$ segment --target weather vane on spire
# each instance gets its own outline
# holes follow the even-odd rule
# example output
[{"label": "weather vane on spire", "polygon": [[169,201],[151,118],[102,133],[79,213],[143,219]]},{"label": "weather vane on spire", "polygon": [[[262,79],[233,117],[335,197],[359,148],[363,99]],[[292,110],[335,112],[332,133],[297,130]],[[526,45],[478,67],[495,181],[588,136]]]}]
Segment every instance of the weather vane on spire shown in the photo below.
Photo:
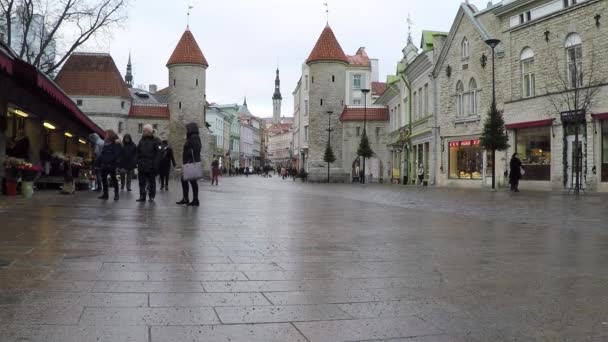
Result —
[{"label": "weather vane on spire", "polygon": [[325,2],[324,5],[326,8],[325,13],[326,11],[326,18],[328,24],[329,21],[329,7],[328,2]]},{"label": "weather vane on spire", "polygon": [[187,15],[187,25],[189,28],[189,23],[190,11],[193,7],[194,9],[194,7],[190,5],[188,6]]},{"label": "weather vane on spire", "polygon": [[411,30],[412,24],[413,22],[409,13],[408,12],[408,17],[406,21],[407,21],[408,25],[408,43],[413,43]]}]

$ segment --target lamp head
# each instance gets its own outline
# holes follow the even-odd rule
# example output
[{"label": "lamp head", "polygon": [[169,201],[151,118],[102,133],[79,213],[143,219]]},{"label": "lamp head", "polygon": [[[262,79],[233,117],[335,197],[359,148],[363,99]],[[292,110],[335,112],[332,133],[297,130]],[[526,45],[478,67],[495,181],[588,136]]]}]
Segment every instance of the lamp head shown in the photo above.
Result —
[{"label": "lamp head", "polygon": [[496,48],[496,47],[501,41],[498,39],[489,39],[484,42],[492,48],[492,49]]}]

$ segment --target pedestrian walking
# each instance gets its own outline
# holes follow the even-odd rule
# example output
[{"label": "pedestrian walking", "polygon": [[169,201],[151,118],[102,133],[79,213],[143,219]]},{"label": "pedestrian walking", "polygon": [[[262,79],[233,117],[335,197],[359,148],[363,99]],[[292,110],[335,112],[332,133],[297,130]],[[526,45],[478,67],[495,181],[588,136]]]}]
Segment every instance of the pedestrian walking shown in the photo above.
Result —
[{"label": "pedestrian walking", "polygon": [[215,185],[218,186],[219,176],[221,171],[220,170],[219,161],[220,160],[216,159],[212,162],[212,181],[211,186],[212,184],[213,186],[215,181]]},{"label": "pedestrian walking", "polygon": [[160,143],[158,139],[153,136],[153,127],[150,125],[144,125],[142,137],[137,147],[137,156],[138,176],[140,197],[136,202],[145,202],[147,194],[149,202],[153,202],[156,194],[156,185],[155,178],[158,171],[160,151]]},{"label": "pedestrian walking", "polygon": [[93,169],[95,176],[95,187],[94,191],[98,192],[102,191],[102,182],[101,184],[102,179],[101,168],[99,164],[99,158],[101,154],[102,150],[104,146],[104,140],[101,139],[97,133],[93,133],[89,135],[89,141],[93,144],[94,148],[94,152]]},{"label": "pedestrian walking", "polygon": [[518,185],[519,187],[519,180],[522,178],[524,171],[521,161],[518,157],[518,153],[514,153],[510,161],[510,172],[509,176],[510,186],[510,191],[515,192],[519,192]]},{"label": "pedestrian walking", "polygon": [[172,148],[169,145],[167,140],[163,140],[161,143],[160,154],[160,162],[159,171],[161,190],[168,191],[168,184],[170,172],[171,168],[176,166],[176,165]]},{"label": "pedestrian walking", "polygon": [[[186,141],[183,148],[182,159],[183,164],[195,163],[201,161],[200,152],[201,154],[202,144],[199,135],[199,128],[196,123],[188,123],[186,127],[187,134]],[[198,187],[197,180],[185,181],[182,176],[181,182],[182,186],[183,196],[181,201],[176,203],[180,205],[197,206],[200,205],[198,197]],[[189,201],[189,184],[192,188],[192,202]]]},{"label": "pedestrian walking", "polygon": [[120,172],[121,190],[124,190],[126,185],[127,191],[131,192],[131,184],[134,172],[134,170],[137,166],[137,147],[129,134],[125,134],[122,141],[122,145],[120,163]]},{"label": "pedestrian walking", "polygon": [[286,174],[287,172],[285,168],[283,166],[280,171],[282,179],[285,180],[287,175]]},{"label": "pedestrian walking", "polygon": [[115,201],[119,200],[117,176],[116,174],[116,170],[119,164],[121,155],[121,147],[117,140],[118,138],[116,134],[113,130],[107,130],[103,148],[102,149],[99,159],[99,163],[102,175],[101,178],[103,192],[99,199],[107,200],[109,198],[108,183],[108,177],[109,175],[114,189],[114,199]]},{"label": "pedestrian walking", "polygon": [[422,164],[421,163],[418,169],[418,174],[419,184],[422,185],[423,185],[424,176],[425,170],[424,172],[424,168]]}]

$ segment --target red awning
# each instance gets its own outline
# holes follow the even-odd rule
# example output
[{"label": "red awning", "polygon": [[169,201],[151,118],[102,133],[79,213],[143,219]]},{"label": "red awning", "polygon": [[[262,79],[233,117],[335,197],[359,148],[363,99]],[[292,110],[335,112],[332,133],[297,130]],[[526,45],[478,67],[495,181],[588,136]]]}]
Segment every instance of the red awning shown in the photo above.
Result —
[{"label": "red awning", "polygon": [[596,114],[592,114],[592,117],[597,120],[608,120],[608,113],[598,113]]},{"label": "red awning", "polygon": [[525,122],[517,123],[507,124],[504,126],[508,129],[514,129],[529,128],[538,127],[551,126],[554,120],[555,119],[544,119],[546,120],[541,120]]}]

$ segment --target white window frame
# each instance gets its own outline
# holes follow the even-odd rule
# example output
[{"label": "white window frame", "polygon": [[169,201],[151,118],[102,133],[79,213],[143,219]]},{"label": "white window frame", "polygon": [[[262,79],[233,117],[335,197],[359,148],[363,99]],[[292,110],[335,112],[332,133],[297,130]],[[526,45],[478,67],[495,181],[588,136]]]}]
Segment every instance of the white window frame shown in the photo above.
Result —
[{"label": "white window frame", "polygon": [[526,98],[535,97],[535,89],[534,58],[534,53],[532,49],[527,47],[522,50],[520,57],[521,65],[522,89],[522,97]]},{"label": "white window frame", "polygon": [[461,44],[461,55],[462,59],[468,59],[470,56],[470,45],[469,41],[467,37],[464,37]]},{"label": "white window frame", "polygon": [[[568,85],[571,88],[582,87],[584,82],[583,75],[583,58],[582,41],[580,36],[576,33],[570,33],[567,37],[565,45],[566,59],[566,70]],[[573,76],[578,79],[576,81],[577,84],[574,84]],[[572,60],[572,55],[574,55],[574,60]],[[573,75],[574,71],[576,74]]]},{"label": "white window frame", "polygon": [[428,84],[425,84],[424,87],[424,115],[427,116],[430,114],[429,111],[429,107],[428,88]]},{"label": "white window frame", "polygon": [[464,86],[461,81],[458,81],[456,87],[456,116],[464,116]]},{"label": "white window frame", "polygon": [[479,90],[478,89],[476,80],[472,77],[469,83],[469,114],[474,115],[478,114],[478,94]]},{"label": "white window frame", "polygon": [[354,74],[353,77],[353,89],[362,89],[362,75],[360,74]]},{"label": "white window frame", "polygon": [[308,125],[307,125],[305,126],[304,127],[304,142],[308,142]]}]

